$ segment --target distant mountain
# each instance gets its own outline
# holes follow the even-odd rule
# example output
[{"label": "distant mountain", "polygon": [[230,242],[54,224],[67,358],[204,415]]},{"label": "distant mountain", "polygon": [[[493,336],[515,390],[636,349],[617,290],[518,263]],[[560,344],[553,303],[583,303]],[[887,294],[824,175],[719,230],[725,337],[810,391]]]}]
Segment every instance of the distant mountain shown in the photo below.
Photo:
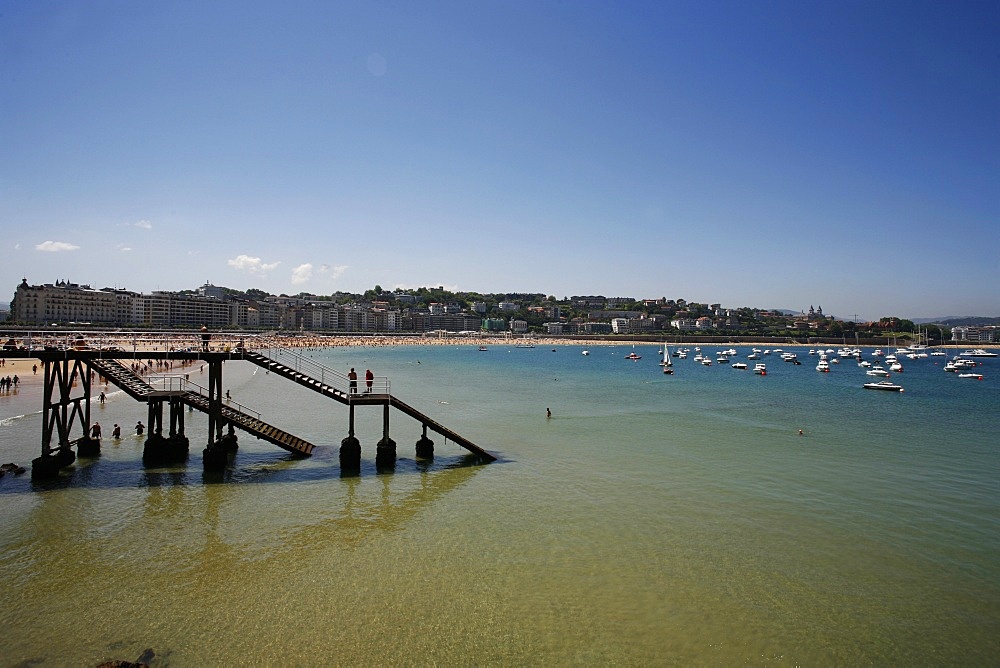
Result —
[{"label": "distant mountain", "polygon": [[953,327],[956,326],[975,326],[1000,325],[1000,317],[968,316],[942,316],[944,317],[912,319],[915,324],[940,324]]}]

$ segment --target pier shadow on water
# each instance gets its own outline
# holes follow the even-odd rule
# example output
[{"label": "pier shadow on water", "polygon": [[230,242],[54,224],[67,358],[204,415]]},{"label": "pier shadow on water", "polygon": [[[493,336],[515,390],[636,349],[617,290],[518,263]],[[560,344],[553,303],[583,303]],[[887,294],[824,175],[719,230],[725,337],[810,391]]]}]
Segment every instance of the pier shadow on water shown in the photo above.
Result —
[{"label": "pier shadow on water", "polygon": [[318,446],[311,458],[305,459],[284,453],[236,452],[222,471],[205,471],[201,457],[193,454],[185,464],[166,467],[146,467],[140,459],[78,458],[74,464],[61,470],[59,476],[50,480],[31,480],[30,471],[18,476],[9,474],[0,479],[0,496],[22,494],[29,491],[42,492],[76,489],[131,489],[170,486],[268,484],[296,484],[358,478],[423,475],[448,470],[486,466],[476,454],[468,454],[422,458],[398,457],[392,465],[377,464],[375,460],[362,459],[359,467],[355,469],[340,467],[337,446]]}]

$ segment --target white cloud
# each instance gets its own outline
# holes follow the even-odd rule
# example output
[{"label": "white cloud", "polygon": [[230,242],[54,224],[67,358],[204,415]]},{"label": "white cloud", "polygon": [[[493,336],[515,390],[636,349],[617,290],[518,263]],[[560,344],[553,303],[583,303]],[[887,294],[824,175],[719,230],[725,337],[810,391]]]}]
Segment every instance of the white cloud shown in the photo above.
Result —
[{"label": "white cloud", "polygon": [[135,227],[148,230],[152,229],[152,225],[149,221],[141,220],[133,224]]},{"label": "white cloud", "polygon": [[18,242],[14,247],[15,250],[20,250],[21,246]]},{"label": "white cloud", "polygon": [[319,273],[332,279],[335,279],[339,277],[348,269],[348,265],[336,265],[332,266],[327,264],[322,264],[319,269]]},{"label": "white cloud", "polygon": [[45,241],[35,246],[36,250],[50,252],[70,251],[79,249],[79,246],[65,242]]},{"label": "white cloud", "polygon": [[313,267],[312,263],[305,263],[300,265],[292,270],[291,279],[292,284],[297,285],[307,282],[311,278]]},{"label": "white cloud", "polygon": [[133,248],[123,245],[125,244],[119,244],[115,247],[120,251],[125,252],[133,250],[131,249]]},{"label": "white cloud", "polygon": [[228,266],[232,267],[238,270],[247,272],[256,275],[265,275],[279,266],[280,262],[269,263],[265,263],[259,258],[241,254],[235,258],[227,261]]}]

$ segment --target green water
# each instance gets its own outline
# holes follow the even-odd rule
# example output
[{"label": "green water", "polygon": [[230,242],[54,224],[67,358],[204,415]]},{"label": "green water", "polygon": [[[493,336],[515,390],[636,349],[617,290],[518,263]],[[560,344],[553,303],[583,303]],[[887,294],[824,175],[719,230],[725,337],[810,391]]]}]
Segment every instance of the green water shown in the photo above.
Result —
[{"label": "green water", "polygon": [[[803,664],[988,665],[1000,655],[999,363],[985,361],[983,382],[959,380],[931,360],[914,360],[896,380],[907,387],[903,394],[862,391],[863,376],[853,363],[836,365],[830,375],[768,359],[769,376],[680,360],[672,378],[660,374],[654,347],[646,346],[638,363],[621,359],[631,348],[519,349],[494,346],[482,354],[473,347],[350,349],[306,352],[335,368],[366,367],[391,378],[393,393],[502,458],[487,466],[467,466],[461,449],[437,436],[435,461],[419,464],[412,456],[420,425],[398,414],[390,418],[400,458],[393,474],[375,473],[374,446],[381,436],[381,409],[357,412],[365,460],[359,477],[341,477],[336,445],[346,434],[346,409],[245,363],[227,362],[224,383],[236,400],[262,411],[265,419],[320,445],[311,460],[300,460],[244,434],[233,467],[221,481],[203,476],[200,455],[206,424],[198,413],[187,416],[193,456],[185,467],[147,471],[141,465],[141,442],[131,437],[76,465],[57,483],[34,486],[26,476],[0,478],[3,665],[91,665],[110,658],[134,659],[151,647],[155,665],[614,664],[625,665],[773,663]],[[0,421],[0,459],[27,464],[39,452],[40,416]],[[118,393],[94,414],[105,427],[145,420],[145,408]],[[12,397],[0,398],[1,417],[23,415],[38,406]]]}]

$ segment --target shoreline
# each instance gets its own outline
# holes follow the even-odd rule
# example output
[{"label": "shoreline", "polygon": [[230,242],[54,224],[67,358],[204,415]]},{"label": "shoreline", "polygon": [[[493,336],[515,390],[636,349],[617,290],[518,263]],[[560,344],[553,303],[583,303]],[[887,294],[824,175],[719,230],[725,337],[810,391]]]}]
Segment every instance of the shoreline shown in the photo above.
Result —
[{"label": "shoreline", "polygon": [[[378,335],[360,336],[340,335],[318,336],[287,335],[253,336],[225,333],[214,333],[210,342],[212,352],[234,351],[241,341],[250,350],[265,350],[271,348],[309,349],[332,348],[385,348],[401,346],[433,346],[503,348],[527,347],[556,349],[561,346],[587,347],[655,346],[662,349],[664,341],[642,341],[544,337],[523,339],[486,336],[447,336],[443,337]],[[175,350],[197,350],[201,344],[196,335],[163,334],[134,337],[104,338],[106,346],[127,347],[137,354]],[[4,365],[0,367],[0,378],[18,375],[19,385],[18,390],[8,390],[0,394],[0,400],[40,388],[44,379],[43,366],[38,358],[28,357],[6,358],[0,349],[0,359],[4,360]],[[862,344],[858,346],[827,343],[763,343],[754,341],[706,342],[690,341],[681,343],[665,342],[669,347],[693,349],[697,347],[725,349],[731,347],[754,347],[772,350],[790,348],[798,349],[844,347],[881,348],[889,352],[894,351],[896,347],[890,344]],[[929,347],[928,350],[965,351],[979,348],[1000,352],[1000,343],[948,343]],[[32,370],[37,364],[37,373]]]}]

